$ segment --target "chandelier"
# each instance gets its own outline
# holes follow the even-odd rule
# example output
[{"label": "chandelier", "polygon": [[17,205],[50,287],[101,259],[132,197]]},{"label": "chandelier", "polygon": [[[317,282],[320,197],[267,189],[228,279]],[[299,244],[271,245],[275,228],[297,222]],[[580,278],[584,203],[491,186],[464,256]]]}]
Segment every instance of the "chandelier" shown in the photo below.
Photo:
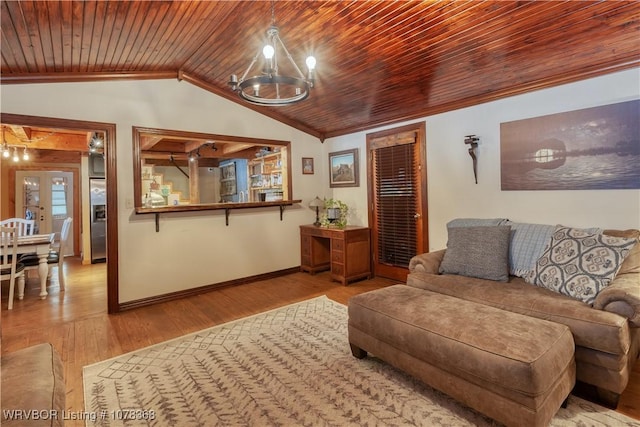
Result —
[{"label": "chandelier", "polygon": [[[274,1],[271,5],[272,22],[267,31],[267,42],[263,48],[258,51],[239,81],[236,74],[231,75],[228,83],[233,91],[237,92],[241,98],[252,104],[266,106],[286,106],[304,100],[309,96],[310,89],[314,86],[314,71],[317,60],[312,56],[307,57],[306,62],[308,73],[306,77],[298,67],[279,36],[279,30],[275,23]],[[281,70],[278,64],[279,52],[280,49],[298,76],[280,75]],[[264,64],[261,74],[247,77],[251,70],[258,61],[261,53],[264,57]]]}]

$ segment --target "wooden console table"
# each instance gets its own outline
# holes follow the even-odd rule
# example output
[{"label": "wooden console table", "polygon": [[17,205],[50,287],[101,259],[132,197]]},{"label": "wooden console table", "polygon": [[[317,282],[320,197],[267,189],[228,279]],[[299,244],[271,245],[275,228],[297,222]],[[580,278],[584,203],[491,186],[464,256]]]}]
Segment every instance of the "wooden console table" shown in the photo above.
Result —
[{"label": "wooden console table", "polygon": [[343,229],[318,227],[311,225],[304,225],[300,227],[301,239],[301,270],[314,274],[319,271],[331,269],[331,279],[339,282],[345,285],[349,282],[354,280],[371,277],[370,248],[370,231],[368,227],[348,226]]}]

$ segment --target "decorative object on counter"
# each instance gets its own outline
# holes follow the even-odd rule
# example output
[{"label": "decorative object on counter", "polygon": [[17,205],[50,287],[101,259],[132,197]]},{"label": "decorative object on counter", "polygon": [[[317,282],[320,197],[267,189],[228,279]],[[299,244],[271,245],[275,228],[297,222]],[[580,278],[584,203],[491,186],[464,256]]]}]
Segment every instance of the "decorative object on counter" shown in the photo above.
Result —
[{"label": "decorative object on counter", "polygon": [[475,181],[476,185],[478,183],[477,174],[477,157],[475,152],[478,145],[479,138],[475,135],[466,135],[465,138],[464,143],[469,145],[468,152],[472,159],[473,163],[473,169]]},{"label": "decorative object on counter", "polygon": [[322,214],[321,219],[321,225],[324,227],[329,227],[344,228],[347,224],[347,220],[349,208],[346,204],[339,200],[331,198],[324,201],[325,213]]},{"label": "decorative object on counter", "polygon": [[358,148],[353,149],[330,153],[329,154],[330,182],[330,187],[359,187],[358,150]]},{"label": "decorative object on counter", "polygon": [[305,174],[314,174],[314,158],[304,157],[302,159],[302,173]]},{"label": "decorative object on counter", "polygon": [[321,224],[319,216],[319,209],[324,206],[325,202],[318,197],[316,195],[316,198],[312,200],[309,204],[309,207],[313,209],[315,208],[316,215],[316,219],[314,223],[312,224],[318,228]]}]

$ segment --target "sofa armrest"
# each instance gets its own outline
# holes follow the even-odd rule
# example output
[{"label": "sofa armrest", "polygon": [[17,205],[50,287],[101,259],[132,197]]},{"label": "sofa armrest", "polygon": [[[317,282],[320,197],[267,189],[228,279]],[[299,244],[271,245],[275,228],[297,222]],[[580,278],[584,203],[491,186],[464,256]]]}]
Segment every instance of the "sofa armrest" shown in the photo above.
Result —
[{"label": "sofa armrest", "polygon": [[611,283],[597,295],[593,306],[594,308],[615,313],[627,318],[632,326],[636,327],[640,327],[640,273],[626,273],[617,275]]},{"label": "sofa armrest", "polygon": [[409,267],[410,272],[419,271],[427,273],[435,274],[439,274],[439,267],[442,260],[444,256],[446,249],[420,254],[415,256],[410,260]]}]

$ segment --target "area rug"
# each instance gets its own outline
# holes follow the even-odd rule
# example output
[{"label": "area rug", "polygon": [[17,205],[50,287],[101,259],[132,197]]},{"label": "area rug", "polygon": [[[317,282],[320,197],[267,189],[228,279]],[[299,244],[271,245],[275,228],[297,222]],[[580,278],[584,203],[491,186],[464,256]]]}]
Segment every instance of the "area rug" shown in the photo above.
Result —
[{"label": "area rug", "polygon": [[[359,361],[350,354],[347,333],[347,307],[323,296],[225,324],[85,367],[84,372],[84,395],[88,426],[430,426],[492,426],[496,423],[371,356]],[[571,395],[568,406],[558,412],[551,426],[640,426],[639,422]]]}]

